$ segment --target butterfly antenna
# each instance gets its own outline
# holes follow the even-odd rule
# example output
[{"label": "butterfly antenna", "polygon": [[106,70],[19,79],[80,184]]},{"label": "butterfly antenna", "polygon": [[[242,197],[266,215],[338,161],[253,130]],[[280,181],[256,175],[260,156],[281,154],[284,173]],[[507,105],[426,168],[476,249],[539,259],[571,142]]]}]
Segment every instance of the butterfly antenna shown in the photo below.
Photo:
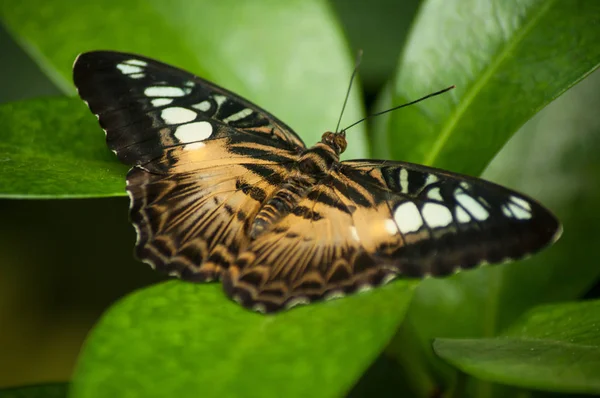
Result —
[{"label": "butterfly antenna", "polygon": [[354,126],[370,118],[377,116],[405,107],[415,104],[424,100],[444,93],[456,87],[457,86],[453,85],[442,90],[432,93],[413,101],[379,112],[371,114],[348,126],[342,131],[345,131]]},{"label": "butterfly antenna", "polygon": [[339,132],[339,128],[342,118],[351,90],[354,79],[359,67],[362,57],[363,53],[362,49],[359,49],[356,57],[354,69],[351,76],[350,81],[345,98],[343,105],[335,131],[335,132]]}]

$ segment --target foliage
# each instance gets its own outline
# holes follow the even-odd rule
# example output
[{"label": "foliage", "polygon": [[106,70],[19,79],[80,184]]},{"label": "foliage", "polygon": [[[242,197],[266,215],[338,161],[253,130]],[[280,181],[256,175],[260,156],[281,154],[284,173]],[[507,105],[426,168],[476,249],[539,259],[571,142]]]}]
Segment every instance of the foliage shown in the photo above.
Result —
[{"label": "foliage", "polygon": [[[401,281],[365,294],[269,316],[250,313],[226,299],[218,285],[194,285],[172,280],[134,292],[107,310],[88,337],[70,385],[71,397],[138,396],[325,396],[380,394],[426,397],[439,390],[449,396],[498,397],[507,395],[536,396],[534,390],[570,393],[600,393],[600,306],[597,301],[552,304],[526,311],[543,303],[579,299],[600,276],[592,254],[600,232],[587,225],[600,196],[594,180],[600,166],[593,154],[600,148],[599,125],[593,106],[600,103],[600,78],[584,84],[535,114],[590,73],[600,64],[600,32],[595,21],[600,12],[600,3],[585,1],[530,0],[514,3],[501,0],[426,1],[421,5],[396,68],[379,94],[375,108],[385,109],[455,83],[458,87],[448,94],[374,120],[368,141],[362,125],[349,132],[349,157],[369,156],[409,160],[478,176],[498,154],[485,176],[521,190],[549,205],[563,221],[566,233],[561,242],[536,257],[505,266],[475,270],[444,279],[418,283]],[[191,70],[258,103],[296,128],[307,143],[313,143],[335,123],[353,58],[344,41],[344,33],[330,4],[321,0],[243,2],[107,0],[73,5],[69,0],[0,3],[0,18],[10,33],[62,91],[66,97],[27,100],[0,105],[0,196],[7,198],[105,197],[124,194],[124,169],[106,149],[96,120],[76,97],[70,77],[71,62],[79,52],[100,48],[137,52]],[[344,120],[357,120],[362,114],[358,93],[353,93]],[[53,396],[32,388],[14,396]],[[405,383],[392,382],[398,375]]]}]

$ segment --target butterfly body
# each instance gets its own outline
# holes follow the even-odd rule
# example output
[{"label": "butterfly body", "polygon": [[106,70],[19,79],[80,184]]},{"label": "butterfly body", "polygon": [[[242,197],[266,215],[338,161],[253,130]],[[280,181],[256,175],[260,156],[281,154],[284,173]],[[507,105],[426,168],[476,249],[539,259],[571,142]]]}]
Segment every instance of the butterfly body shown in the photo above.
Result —
[{"label": "butterfly body", "polygon": [[74,80],[79,92],[106,131],[108,145],[121,161],[132,166],[127,176],[127,191],[131,200],[130,216],[137,233],[136,256],[157,269],[196,283],[222,279],[226,294],[246,307],[262,312],[272,312],[298,305],[371,289],[398,277],[444,276],[485,263],[496,263],[525,256],[555,241],[560,233],[560,224],[549,211],[529,197],[483,180],[415,164],[381,160],[340,161],[339,155],[347,148],[345,132],[326,132],[318,143],[308,148],[288,126],[257,106],[220,87],[184,71],[139,55],[102,51],[82,54],[74,64]]},{"label": "butterfly body", "polygon": [[299,206],[300,201],[306,196],[314,185],[321,183],[326,183],[332,169],[340,166],[339,154],[343,151],[341,145],[345,148],[345,141],[344,134],[327,132],[323,135],[323,140],[300,154],[297,162],[292,165],[293,170],[288,180],[280,186],[276,192],[265,202],[253,222],[249,235],[253,239],[270,227],[276,224],[279,220],[293,211],[300,213],[305,217],[317,217],[317,214]]}]

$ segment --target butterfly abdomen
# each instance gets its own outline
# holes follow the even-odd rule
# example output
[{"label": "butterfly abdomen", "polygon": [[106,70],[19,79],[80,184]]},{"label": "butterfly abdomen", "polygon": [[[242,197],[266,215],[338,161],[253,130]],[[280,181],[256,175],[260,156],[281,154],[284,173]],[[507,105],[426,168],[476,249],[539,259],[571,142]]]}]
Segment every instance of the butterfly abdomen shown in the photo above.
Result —
[{"label": "butterfly abdomen", "polygon": [[299,202],[307,195],[311,187],[323,180],[329,173],[333,166],[339,162],[339,156],[335,149],[323,142],[320,142],[315,145],[303,153],[297,163],[299,173],[292,178],[277,189],[270,199],[266,201],[253,221],[250,231],[250,238],[254,239],[267,230],[285,216],[294,211],[304,218],[313,218],[318,217],[318,214],[298,206]]},{"label": "butterfly abdomen", "polygon": [[289,214],[306,195],[315,182],[312,178],[305,178],[297,177],[282,185],[265,203],[261,208],[253,221],[250,230],[250,238],[254,239],[267,230],[276,223],[283,217]]}]

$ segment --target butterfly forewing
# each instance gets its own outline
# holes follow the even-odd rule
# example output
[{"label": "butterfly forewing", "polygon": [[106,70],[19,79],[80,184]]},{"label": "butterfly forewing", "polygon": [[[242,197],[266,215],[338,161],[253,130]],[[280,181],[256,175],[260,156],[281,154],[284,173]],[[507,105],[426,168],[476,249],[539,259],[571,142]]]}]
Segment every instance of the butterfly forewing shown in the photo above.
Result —
[{"label": "butterfly forewing", "polygon": [[[137,55],[104,51],[81,54],[74,64],[74,80],[80,96],[84,99],[106,132],[108,145],[124,163],[135,165],[149,162],[161,156],[167,147],[188,145],[192,147],[208,140],[226,137],[231,140],[244,141],[243,134],[248,133],[248,141],[261,140],[266,141],[265,145],[297,152],[305,147],[303,142],[290,128],[262,109],[226,90],[180,69]],[[234,130],[238,137],[231,137],[229,133]]]},{"label": "butterfly forewing", "polygon": [[560,233],[560,224],[550,212],[526,196],[483,180],[404,162],[359,160],[339,162],[339,155],[346,146],[345,133],[325,133],[321,142],[308,149],[290,128],[265,111],[230,92],[180,69],[137,55],[105,51],[82,54],[75,62],[73,78],[80,94],[104,127],[108,145],[123,162],[133,166],[127,176],[127,190],[131,199],[131,219],[137,232],[136,255],[158,269],[194,282],[223,278],[226,293],[244,306],[263,313],[370,289],[398,277],[442,276],[485,263],[496,263],[523,257],[555,241]]}]

